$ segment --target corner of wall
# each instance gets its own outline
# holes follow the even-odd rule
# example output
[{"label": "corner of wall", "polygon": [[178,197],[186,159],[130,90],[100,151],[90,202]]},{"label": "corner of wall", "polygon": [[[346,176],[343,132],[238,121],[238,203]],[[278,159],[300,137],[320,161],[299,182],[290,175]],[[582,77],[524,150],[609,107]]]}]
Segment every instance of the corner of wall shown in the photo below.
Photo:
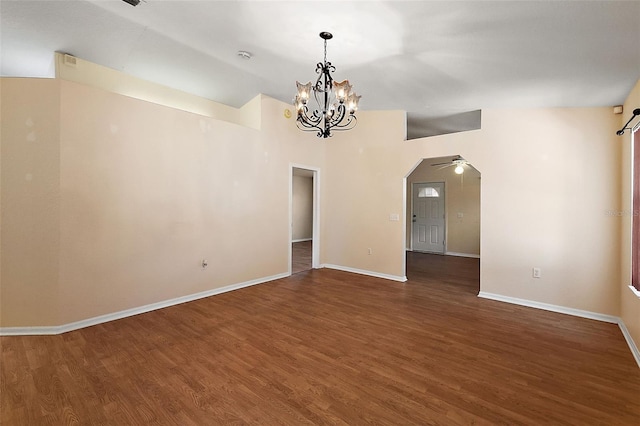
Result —
[{"label": "corner of wall", "polygon": [[261,128],[262,120],[262,102],[264,95],[258,94],[252,99],[243,105],[239,110],[239,120],[238,124],[258,130],[262,129]]},{"label": "corner of wall", "polygon": [[[628,342],[640,342],[640,298],[629,288],[632,259],[631,250],[631,215],[621,215],[620,228],[619,267],[620,315],[626,328],[622,331],[628,333],[624,336]],[[620,146],[620,169],[619,178],[621,196],[620,211],[633,211],[632,198],[632,169],[633,155],[630,132],[626,131],[623,136],[616,136],[616,141]],[[631,116],[633,110],[640,107],[640,78],[636,83],[625,101],[619,123],[621,128]],[[635,125],[637,120],[629,124]]]}]

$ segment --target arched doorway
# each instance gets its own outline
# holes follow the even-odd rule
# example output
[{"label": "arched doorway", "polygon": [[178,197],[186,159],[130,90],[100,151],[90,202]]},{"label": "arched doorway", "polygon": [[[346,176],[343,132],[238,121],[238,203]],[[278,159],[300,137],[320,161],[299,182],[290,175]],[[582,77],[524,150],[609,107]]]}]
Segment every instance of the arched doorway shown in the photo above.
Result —
[{"label": "arched doorway", "polygon": [[460,155],[447,156],[423,159],[406,177],[406,274],[408,279],[417,278],[466,286],[468,291],[479,292],[480,226],[481,173]]}]

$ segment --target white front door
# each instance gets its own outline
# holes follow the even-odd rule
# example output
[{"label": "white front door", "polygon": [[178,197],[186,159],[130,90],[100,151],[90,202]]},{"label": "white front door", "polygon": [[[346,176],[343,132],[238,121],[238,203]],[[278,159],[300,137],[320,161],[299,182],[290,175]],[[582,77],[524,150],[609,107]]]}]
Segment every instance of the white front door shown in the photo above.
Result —
[{"label": "white front door", "polygon": [[445,249],[445,194],[443,181],[435,183],[413,183],[412,237],[412,250],[417,251],[444,253]]}]

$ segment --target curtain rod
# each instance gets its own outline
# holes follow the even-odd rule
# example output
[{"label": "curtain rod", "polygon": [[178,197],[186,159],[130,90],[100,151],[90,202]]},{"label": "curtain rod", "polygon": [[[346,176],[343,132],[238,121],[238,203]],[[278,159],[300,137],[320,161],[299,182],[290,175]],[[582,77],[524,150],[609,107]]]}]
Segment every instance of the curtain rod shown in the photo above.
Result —
[{"label": "curtain rod", "polygon": [[640,108],[637,108],[633,110],[633,115],[623,127],[615,133],[619,136],[624,134],[625,130],[629,129],[631,128],[627,127],[632,120],[637,116],[640,115]]}]

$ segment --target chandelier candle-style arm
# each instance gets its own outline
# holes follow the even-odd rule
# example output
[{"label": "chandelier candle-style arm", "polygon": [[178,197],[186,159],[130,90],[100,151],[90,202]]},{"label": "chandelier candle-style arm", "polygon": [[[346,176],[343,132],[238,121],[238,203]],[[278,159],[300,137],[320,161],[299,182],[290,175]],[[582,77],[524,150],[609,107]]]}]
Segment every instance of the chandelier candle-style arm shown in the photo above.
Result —
[{"label": "chandelier candle-style arm", "polygon": [[[317,80],[314,85],[310,82],[303,84],[296,82],[297,93],[294,99],[294,106],[297,112],[296,126],[303,131],[317,131],[317,137],[327,138],[331,136],[331,130],[350,130],[358,123],[354,112],[358,110],[358,104],[361,97],[352,91],[352,85],[346,80],[339,82],[334,81],[332,74],[336,69],[326,58],[326,42],[333,37],[329,32],[323,32],[319,34],[324,41],[324,60],[316,65]],[[316,105],[311,107],[311,92]]]}]

